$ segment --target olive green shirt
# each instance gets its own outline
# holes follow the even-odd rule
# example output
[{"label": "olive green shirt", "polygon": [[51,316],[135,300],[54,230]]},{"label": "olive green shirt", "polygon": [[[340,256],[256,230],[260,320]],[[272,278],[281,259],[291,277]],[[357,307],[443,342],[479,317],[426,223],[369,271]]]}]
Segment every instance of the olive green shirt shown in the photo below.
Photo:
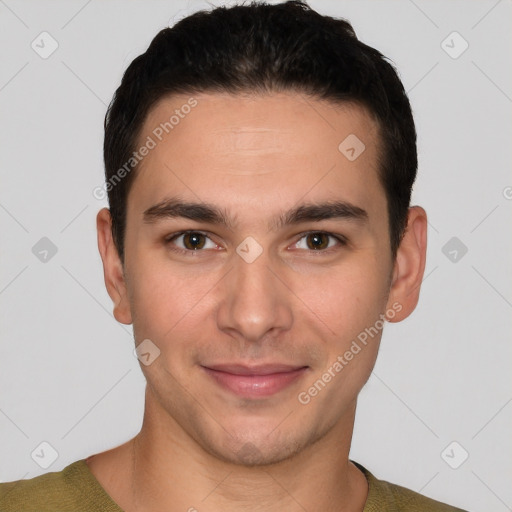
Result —
[{"label": "olive green shirt", "polygon": [[[0,512],[123,512],[102,487],[90,470],[84,458],[69,465],[59,472],[51,472],[31,479],[14,481],[0,484]],[[370,486],[364,512],[465,512],[460,509],[449,506],[433,500],[407,489],[375,478],[370,472],[360,465],[355,463],[365,475]]]}]

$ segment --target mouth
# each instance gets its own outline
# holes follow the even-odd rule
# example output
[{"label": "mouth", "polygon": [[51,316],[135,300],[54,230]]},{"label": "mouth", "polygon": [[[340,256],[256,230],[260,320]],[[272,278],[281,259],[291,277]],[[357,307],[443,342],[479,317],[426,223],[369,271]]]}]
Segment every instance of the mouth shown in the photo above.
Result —
[{"label": "mouth", "polygon": [[224,389],[244,398],[262,398],[271,396],[285,389],[306,373],[308,366],[293,366],[282,364],[270,364],[255,366],[248,366],[236,364],[219,364],[221,365],[200,366],[212,380]]}]

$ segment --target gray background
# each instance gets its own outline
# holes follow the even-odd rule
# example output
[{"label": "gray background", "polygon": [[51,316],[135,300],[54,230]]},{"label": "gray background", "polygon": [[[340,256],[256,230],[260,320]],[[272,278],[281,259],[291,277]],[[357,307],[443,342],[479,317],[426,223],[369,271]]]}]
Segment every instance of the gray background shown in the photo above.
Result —
[{"label": "gray background", "polygon": [[[349,19],[363,41],[378,48],[396,64],[410,96],[418,127],[420,166],[413,202],[425,206],[430,219],[428,261],[418,310],[405,322],[386,326],[378,364],[360,398],[351,457],[369,468],[375,475],[475,512],[512,510],[512,420],[511,345],[512,317],[511,248],[512,176],[510,172],[512,132],[512,6],[510,1],[310,1],[319,12]],[[0,1],[0,110],[1,171],[0,208],[1,235],[0,296],[2,331],[0,350],[0,481],[30,478],[48,471],[57,471],[75,460],[120,444],[138,433],[142,421],[144,380],[133,351],[131,328],[116,323],[103,282],[100,258],[96,247],[95,214],[106,202],[95,199],[91,191],[103,181],[102,144],[104,111],[127,66],[169,22],[207,4],[201,2]],[[31,48],[31,42],[50,50],[51,41],[43,30],[59,43],[56,51],[45,60]],[[44,256],[44,236],[51,240],[58,252]]]}]

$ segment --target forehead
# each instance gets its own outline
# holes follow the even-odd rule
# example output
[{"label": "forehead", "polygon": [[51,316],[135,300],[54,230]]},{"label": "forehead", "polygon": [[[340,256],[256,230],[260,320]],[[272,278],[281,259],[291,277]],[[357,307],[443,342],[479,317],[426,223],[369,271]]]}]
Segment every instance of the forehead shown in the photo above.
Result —
[{"label": "forehead", "polygon": [[341,199],[370,203],[369,197],[373,195],[374,208],[382,207],[374,196],[384,197],[377,175],[378,155],[378,125],[363,107],[355,104],[335,104],[292,92],[260,95],[253,94],[241,95],[215,93],[173,96],[160,100],[149,112],[139,138],[139,146],[151,139],[154,146],[139,164],[131,193],[139,209],[178,193],[191,199],[249,207],[261,206],[264,195],[268,204],[295,203],[305,196],[310,200]]}]

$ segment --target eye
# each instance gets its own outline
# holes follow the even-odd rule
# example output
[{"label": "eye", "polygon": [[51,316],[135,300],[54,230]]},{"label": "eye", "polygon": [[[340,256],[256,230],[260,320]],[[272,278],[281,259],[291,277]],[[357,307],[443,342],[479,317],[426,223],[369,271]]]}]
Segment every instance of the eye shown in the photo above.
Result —
[{"label": "eye", "polygon": [[346,241],[343,237],[324,232],[310,232],[301,237],[294,247],[314,251],[321,252],[336,246],[342,246],[346,245]]},{"label": "eye", "polygon": [[185,232],[177,233],[166,238],[166,243],[177,246],[175,250],[182,252],[189,252],[198,251],[204,249],[214,249],[218,247],[205,233],[194,231],[189,231]]}]

